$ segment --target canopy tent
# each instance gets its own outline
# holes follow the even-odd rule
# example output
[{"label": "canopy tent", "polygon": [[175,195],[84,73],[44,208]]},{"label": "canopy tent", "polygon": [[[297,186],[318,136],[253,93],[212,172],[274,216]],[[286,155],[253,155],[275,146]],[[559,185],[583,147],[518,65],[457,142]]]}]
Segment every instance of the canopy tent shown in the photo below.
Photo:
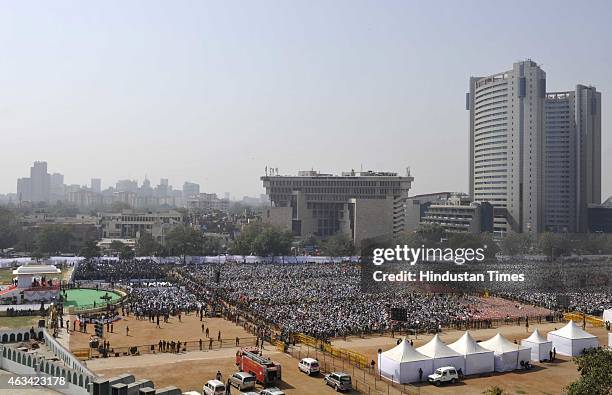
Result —
[{"label": "canopy tent", "polygon": [[520,341],[522,345],[531,349],[531,359],[535,361],[541,361],[550,359],[550,353],[552,349],[552,342],[547,340],[537,329],[527,338]]},{"label": "canopy tent", "polygon": [[433,359],[433,368],[434,370],[440,367],[451,366],[458,370],[465,371],[465,360],[463,356],[442,342],[437,333],[428,343],[416,349],[420,353]]},{"label": "canopy tent", "polygon": [[510,371],[522,368],[525,362],[530,361],[531,352],[530,348],[511,342],[498,333],[492,338],[486,341],[480,343],[481,346],[494,352],[495,356],[495,371],[500,372]]},{"label": "canopy tent", "polygon": [[612,323],[612,309],[606,309],[608,310],[604,310],[603,315],[603,323],[608,322]]},{"label": "canopy tent", "polygon": [[379,361],[380,374],[394,381],[402,384],[420,381],[419,368],[422,372],[422,379],[425,380],[429,374],[433,373],[433,360],[415,350],[407,340],[403,339],[401,343],[393,348],[380,354]]},{"label": "canopy tent", "polygon": [[494,352],[486,349],[482,347],[474,340],[467,330],[462,337],[453,343],[448,345],[448,347],[464,357],[464,375],[470,375],[488,373],[494,371]]},{"label": "canopy tent", "polygon": [[547,339],[552,342],[553,349],[554,347],[557,353],[567,356],[574,356],[581,355],[585,349],[598,347],[599,343],[597,337],[583,330],[571,320],[570,320],[567,325],[557,330],[549,332],[547,336]]}]

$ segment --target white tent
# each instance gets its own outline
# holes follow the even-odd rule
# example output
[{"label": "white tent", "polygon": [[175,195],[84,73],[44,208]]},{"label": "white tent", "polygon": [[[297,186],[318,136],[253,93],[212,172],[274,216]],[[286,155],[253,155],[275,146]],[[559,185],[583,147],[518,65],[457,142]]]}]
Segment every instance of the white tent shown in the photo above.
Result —
[{"label": "white tent", "polygon": [[608,310],[604,310],[603,315],[603,323],[608,322],[612,323],[612,309],[606,309]]},{"label": "white tent", "polygon": [[462,337],[455,342],[447,346],[464,357],[465,367],[463,371],[464,375],[470,375],[488,373],[494,371],[494,352],[493,352],[482,347],[474,340],[467,330]]},{"label": "white tent", "polygon": [[510,371],[522,368],[521,362],[525,363],[530,360],[531,352],[530,348],[511,342],[498,333],[492,338],[486,341],[480,343],[481,346],[494,352],[495,356],[495,371],[500,372]]},{"label": "white tent", "polygon": [[550,359],[550,353],[552,349],[552,342],[547,340],[544,336],[539,333],[538,328],[527,338],[520,341],[523,346],[531,348],[531,359],[535,361],[541,361]]},{"label": "white tent", "polygon": [[416,349],[420,353],[433,359],[433,368],[434,370],[440,367],[447,366],[453,366],[456,370],[461,369],[464,373],[465,369],[465,360],[463,356],[442,342],[437,333],[428,343]]},{"label": "white tent", "polygon": [[583,330],[571,320],[570,320],[568,324],[557,330],[549,332],[547,336],[547,340],[552,341],[553,348],[555,348],[557,353],[566,356],[574,356],[581,355],[585,349],[598,347],[599,345],[597,337]]},{"label": "white tent", "polygon": [[406,383],[419,382],[419,369],[422,369],[422,379],[426,380],[428,375],[433,374],[433,360],[415,350],[405,338],[400,344],[393,348],[380,354],[379,361],[380,374],[394,381],[402,384]]}]

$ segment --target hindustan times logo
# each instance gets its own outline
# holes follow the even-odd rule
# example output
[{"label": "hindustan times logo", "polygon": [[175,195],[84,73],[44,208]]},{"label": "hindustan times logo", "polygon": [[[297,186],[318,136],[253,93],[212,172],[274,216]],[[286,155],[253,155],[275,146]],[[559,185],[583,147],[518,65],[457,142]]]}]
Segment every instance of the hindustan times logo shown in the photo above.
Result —
[{"label": "hindustan times logo", "polygon": [[377,248],[373,250],[373,263],[378,266],[386,262],[405,262],[414,265],[419,261],[436,262],[452,262],[458,265],[461,265],[467,262],[481,262],[485,260],[484,248],[458,248],[454,249],[450,248],[427,248],[423,245],[417,248],[398,245],[394,248]]}]

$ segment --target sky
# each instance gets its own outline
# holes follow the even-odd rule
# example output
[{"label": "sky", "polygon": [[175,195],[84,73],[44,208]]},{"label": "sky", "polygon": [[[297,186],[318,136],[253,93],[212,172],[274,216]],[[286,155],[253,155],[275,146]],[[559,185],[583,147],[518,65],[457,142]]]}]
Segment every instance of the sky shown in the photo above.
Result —
[{"label": "sky", "polygon": [[469,77],[510,70],[513,62],[531,58],[546,71],[548,91],[572,90],[579,83],[595,85],[602,94],[602,199],[612,194],[612,99],[612,1],[341,1],[98,1],[0,1],[0,193],[16,192],[16,178],[28,176],[30,167],[35,160],[47,160],[50,172],[64,173],[66,184],[88,184],[91,177],[101,178],[103,189],[122,179],[150,179],[155,186],[164,177],[177,189],[187,180],[200,183],[202,192],[230,192],[233,198],[264,193],[260,179],[266,166],[278,168],[281,175],[309,169],[335,173],[355,169],[405,172],[409,166],[415,179],[411,193],[468,190],[468,113],[464,106]]}]

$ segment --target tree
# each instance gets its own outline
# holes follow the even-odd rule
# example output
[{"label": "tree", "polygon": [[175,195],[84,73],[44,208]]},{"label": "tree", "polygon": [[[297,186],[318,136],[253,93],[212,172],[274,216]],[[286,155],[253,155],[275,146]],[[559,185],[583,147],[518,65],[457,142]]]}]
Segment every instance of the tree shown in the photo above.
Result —
[{"label": "tree", "polygon": [[586,350],[582,355],[574,359],[581,377],[572,383],[567,387],[568,395],[609,395],[612,391],[612,350],[599,348]]},{"label": "tree", "polygon": [[166,237],[166,245],[171,255],[178,255],[183,257],[188,256],[196,256],[201,255],[204,241],[203,236],[201,232],[187,225],[180,225],[173,228]]},{"label": "tree", "polygon": [[540,252],[547,256],[551,260],[561,255],[566,248],[563,244],[563,240],[561,236],[557,234],[549,232],[545,232],[540,235],[538,242],[538,245]]},{"label": "tree", "polygon": [[292,236],[290,232],[272,225],[256,222],[247,225],[239,235],[235,239],[230,247],[230,251],[235,254],[242,255],[248,255],[253,254],[261,256],[271,256],[286,255],[290,252],[292,240]]},{"label": "tree", "polygon": [[39,232],[36,241],[37,249],[42,253],[55,255],[60,253],[69,251],[71,241],[74,237],[69,227],[62,225],[47,225]]},{"label": "tree", "polygon": [[420,224],[417,230],[417,233],[420,239],[422,240],[425,247],[438,247],[446,236],[446,232],[440,225],[436,224],[426,224]]},{"label": "tree", "polygon": [[501,387],[497,386],[491,386],[484,391],[483,394],[488,395],[505,395],[506,393]]},{"label": "tree", "polygon": [[506,255],[513,256],[526,254],[530,251],[532,243],[532,239],[531,235],[527,233],[523,233],[509,232],[504,238],[501,244],[502,252]]},{"label": "tree", "polygon": [[134,250],[129,246],[125,244],[123,244],[119,251],[119,255],[120,259],[126,260],[133,259],[135,255]]},{"label": "tree", "polygon": [[162,248],[161,244],[154,239],[151,234],[147,232],[143,232],[138,239],[136,243],[136,247],[135,252],[137,256],[154,256],[159,254]]},{"label": "tree", "polygon": [[125,245],[124,243],[118,240],[114,240],[110,243],[109,248],[109,249],[115,252],[118,252],[122,250]]},{"label": "tree", "polygon": [[101,255],[101,251],[99,246],[98,246],[96,241],[92,240],[90,240],[85,242],[83,247],[80,252],[80,255],[84,257],[84,258],[88,260],[95,257],[99,257]]},{"label": "tree", "polygon": [[15,246],[18,241],[19,230],[19,225],[15,214],[10,210],[0,207],[0,250]]},{"label": "tree", "polygon": [[323,242],[321,249],[322,254],[326,256],[353,256],[355,249],[355,247],[351,239],[345,235],[341,233],[337,233],[330,237]]}]

